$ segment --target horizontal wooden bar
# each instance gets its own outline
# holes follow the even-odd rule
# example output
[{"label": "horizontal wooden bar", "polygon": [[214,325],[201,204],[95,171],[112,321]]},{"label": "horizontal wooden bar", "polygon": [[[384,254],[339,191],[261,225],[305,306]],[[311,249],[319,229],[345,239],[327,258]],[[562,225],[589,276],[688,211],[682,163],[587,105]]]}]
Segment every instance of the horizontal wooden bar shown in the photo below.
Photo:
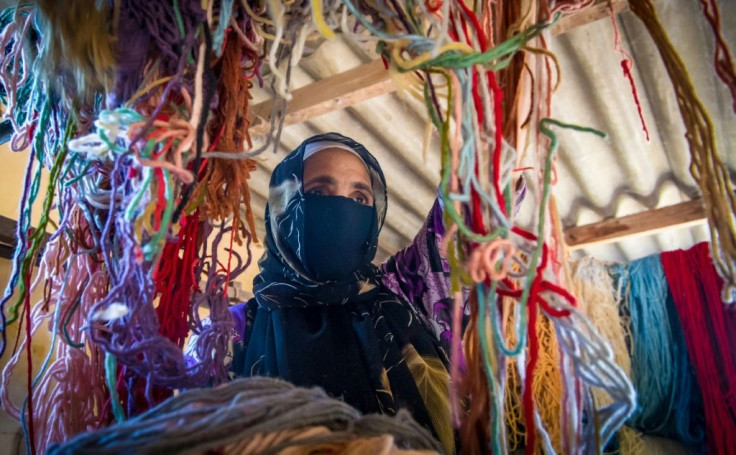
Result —
[{"label": "horizontal wooden bar", "polygon": [[[287,104],[286,113],[284,122],[285,126],[304,122],[314,117],[352,106],[366,100],[396,91],[396,87],[385,68],[382,60],[378,59],[350,70],[315,82],[292,92],[292,98]],[[586,9],[568,15],[559,20],[551,30],[552,36],[563,34],[573,29],[607,17],[610,13],[608,0],[600,0]],[[252,125],[249,132],[253,137],[265,134],[269,131],[269,120],[272,113],[273,100],[267,100],[252,107],[251,114]],[[628,8],[628,0],[612,0],[611,5],[616,14]]]},{"label": "horizontal wooden bar", "polygon": [[574,29],[597,21],[602,19],[609,18],[611,13],[611,7],[615,15],[629,8],[628,0],[611,0],[609,9],[609,0],[598,0],[592,5],[582,10],[562,17],[551,30],[551,35],[556,36],[566,33]]},{"label": "horizontal wooden bar", "polygon": [[607,219],[596,223],[564,229],[566,243],[570,249],[578,249],[593,245],[618,241],[635,236],[651,234],[669,229],[686,227],[699,224],[707,221],[702,199],[697,199],[658,209],[643,212],[618,218]]},{"label": "horizontal wooden bar", "polygon": [[[314,117],[346,108],[366,100],[388,93],[394,92],[396,87],[380,59],[325,79],[320,80],[292,92],[292,99],[287,103],[285,125],[295,124],[304,122]],[[249,129],[250,134],[255,136],[267,133],[269,128],[269,119],[272,112],[272,99],[253,106],[251,113],[251,118],[254,125]],[[256,124],[256,118],[261,120]]]}]

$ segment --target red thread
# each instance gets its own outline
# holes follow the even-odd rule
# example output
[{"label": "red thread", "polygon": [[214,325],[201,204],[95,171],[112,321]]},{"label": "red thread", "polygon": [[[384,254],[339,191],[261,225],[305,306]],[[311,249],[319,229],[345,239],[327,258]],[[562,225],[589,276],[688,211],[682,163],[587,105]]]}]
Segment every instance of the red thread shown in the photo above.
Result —
[{"label": "red thread", "polygon": [[[30,290],[26,295],[25,301],[26,333],[27,372],[27,384],[28,422],[30,445],[30,454],[36,454],[35,436],[33,410],[33,370],[32,347],[31,305],[30,296]],[[31,275],[33,269],[30,267],[26,277],[24,277],[26,289],[30,288]]]},{"label": "red thread", "polygon": [[639,98],[637,88],[631,71],[632,65],[631,60],[624,59],[620,62],[625,76],[629,80],[632,94],[634,101],[636,105],[642,128],[645,134],[647,142],[650,138],[649,131],[644,118],[641,104]]},{"label": "red thread", "polygon": [[504,215],[507,214],[504,198],[499,185],[500,177],[501,158],[502,140],[503,142],[502,132],[503,124],[502,119],[503,109],[502,111],[503,92],[497,83],[495,73],[489,71],[488,75],[489,83],[494,95],[493,99],[494,105],[495,135],[495,146],[493,154],[493,179],[498,203]]},{"label": "red thread", "polygon": [[429,0],[426,0],[425,3],[427,10],[432,13],[436,13],[442,6],[443,2],[442,0],[438,0],[435,2],[433,2]]},{"label": "red thread", "polygon": [[699,0],[703,8],[703,12],[714,33],[715,39],[715,45],[714,64],[716,72],[720,78],[730,90],[733,101],[733,107],[735,113],[736,111],[736,75],[732,56],[721,32],[720,13],[717,2],[713,0]]},{"label": "red thread", "polygon": [[642,109],[638,94],[638,91],[632,73],[633,65],[633,61],[630,55],[623,49],[617,25],[616,16],[613,8],[609,5],[610,15],[613,27],[614,35],[614,51],[620,54],[623,58],[621,64],[624,76],[629,80],[632,94],[640,120],[642,128],[645,134],[648,143],[650,139],[650,134],[644,118]]},{"label": "red thread", "polygon": [[708,243],[701,243],[686,251],[681,250],[662,253],[661,260],[674,302],[681,321],[690,358],[694,366],[696,376],[703,398],[708,445],[714,453],[723,454],[730,453],[736,445],[736,381],[736,347],[734,343],[736,336],[736,314],[728,310],[720,297],[722,280],[716,273],[709,255]]},{"label": "red thread", "polygon": [[224,286],[224,294],[227,299],[228,296],[228,289],[230,280],[231,270],[231,264],[233,249],[233,243],[235,235],[235,230],[233,229],[231,230],[230,241],[228,259],[226,275],[226,280]]},{"label": "red thread", "polygon": [[[160,322],[160,333],[182,348],[188,333],[188,325],[187,321],[192,291],[197,288],[192,271],[195,267],[198,241],[199,211],[182,219],[178,240],[166,243],[154,277],[160,297],[156,312]],[[181,257],[178,255],[183,250]]]},{"label": "red thread", "polygon": [[515,227],[512,227],[512,232],[528,240],[532,241],[536,241],[537,237],[532,233],[517,226],[513,226]]},{"label": "red thread", "polygon": [[164,179],[163,170],[160,168],[155,168],[154,171],[157,181],[157,195],[156,208],[154,218],[154,230],[157,231],[161,228],[161,221],[166,205],[165,183]]}]

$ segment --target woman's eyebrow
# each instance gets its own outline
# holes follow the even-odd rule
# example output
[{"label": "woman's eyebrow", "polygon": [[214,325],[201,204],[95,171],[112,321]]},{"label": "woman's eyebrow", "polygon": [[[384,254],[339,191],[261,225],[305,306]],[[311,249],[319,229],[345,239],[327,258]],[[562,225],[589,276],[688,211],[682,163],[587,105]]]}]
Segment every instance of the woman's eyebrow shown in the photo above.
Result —
[{"label": "woman's eyebrow", "polygon": [[337,185],[337,180],[333,177],[329,175],[321,175],[312,178],[304,182],[304,186],[317,183],[324,184],[333,185]]},{"label": "woman's eyebrow", "polygon": [[354,182],[352,185],[354,188],[368,192],[371,195],[373,195],[373,191],[371,187],[366,184],[362,182]]}]

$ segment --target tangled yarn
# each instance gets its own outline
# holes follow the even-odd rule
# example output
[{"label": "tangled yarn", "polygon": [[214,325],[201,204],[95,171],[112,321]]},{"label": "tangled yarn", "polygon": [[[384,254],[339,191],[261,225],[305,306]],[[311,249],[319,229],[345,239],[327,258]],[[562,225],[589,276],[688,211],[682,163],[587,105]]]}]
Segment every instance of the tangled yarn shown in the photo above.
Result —
[{"label": "tangled yarn", "polygon": [[223,448],[228,453],[247,448],[242,453],[277,453],[283,449],[320,444],[333,444],[363,438],[391,435],[397,448],[429,450],[435,453],[441,453],[441,446],[427,431],[416,423],[404,411],[393,417],[381,415],[362,415],[345,403],[328,397],[321,389],[300,388],[274,378],[254,377],[241,379],[210,389],[197,389],[186,391],[138,416],[100,431],[81,435],[64,444],[51,447],[48,453],[53,455],[88,453],[104,454],[201,452]]}]

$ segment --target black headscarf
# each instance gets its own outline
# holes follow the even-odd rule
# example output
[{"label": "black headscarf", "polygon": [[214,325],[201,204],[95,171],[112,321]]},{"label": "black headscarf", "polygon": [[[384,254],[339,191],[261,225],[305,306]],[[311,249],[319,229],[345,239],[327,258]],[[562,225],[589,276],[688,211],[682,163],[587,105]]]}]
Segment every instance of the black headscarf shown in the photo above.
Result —
[{"label": "black headscarf", "polygon": [[[259,264],[261,271],[254,281],[254,294],[259,305],[264,308],[295,307],[344,303],[361,292],[376,286],[378,270],[371,262],[376,253],[379,233],[385,219],[387,207],[387,196],[385,178],[377,161],[360,143],[336,133],[326,133],[307,139],[277,165],[272,174],[269,186],[269,195],[265,218],[266,234],[266,252]],[[305,196],[303,192],[303,181],[304,155],[309,145],[321,142],[330,142],[343,144],[359,156],[368,169],[374,195],[374,205],[377,222],[373,224],[361,268],[349,279],[339,282],[318,282],[306,265],[308,260],[304,246],[305,228]]]},{"label": "black headscarf", "polygon": [[[329,133],[307,139],[276,167],[271,178],[266,216],[266,251],[260,262],[261,272],[254,280],[254,297],[246,306],[246,327],[242,346],[234,352],[233,369],[236,374],[246,376],[261,375],[281,378],[300,386],[318,386],[363,412],[393,414],[402,408],[409,410],[414,418],[437,436],[449,451],[453,451],[454,441],[447,400],[448,361],[437,340],[410,304],[387,289],[381,282],[380,270],[370,263],[376,253],[378,234],[386,216],[387,197],[384,176],[375,158],[359,143],[336,133]],[[309,195],[304,194],[302,180],[305,153],[311,144],[325,141],[342,144],[359,156],[368,168],[373,191],[375,215],[362,264],[352,275],[342,281],[319,281],[309,271],[305,247],[305,209]]]}]

